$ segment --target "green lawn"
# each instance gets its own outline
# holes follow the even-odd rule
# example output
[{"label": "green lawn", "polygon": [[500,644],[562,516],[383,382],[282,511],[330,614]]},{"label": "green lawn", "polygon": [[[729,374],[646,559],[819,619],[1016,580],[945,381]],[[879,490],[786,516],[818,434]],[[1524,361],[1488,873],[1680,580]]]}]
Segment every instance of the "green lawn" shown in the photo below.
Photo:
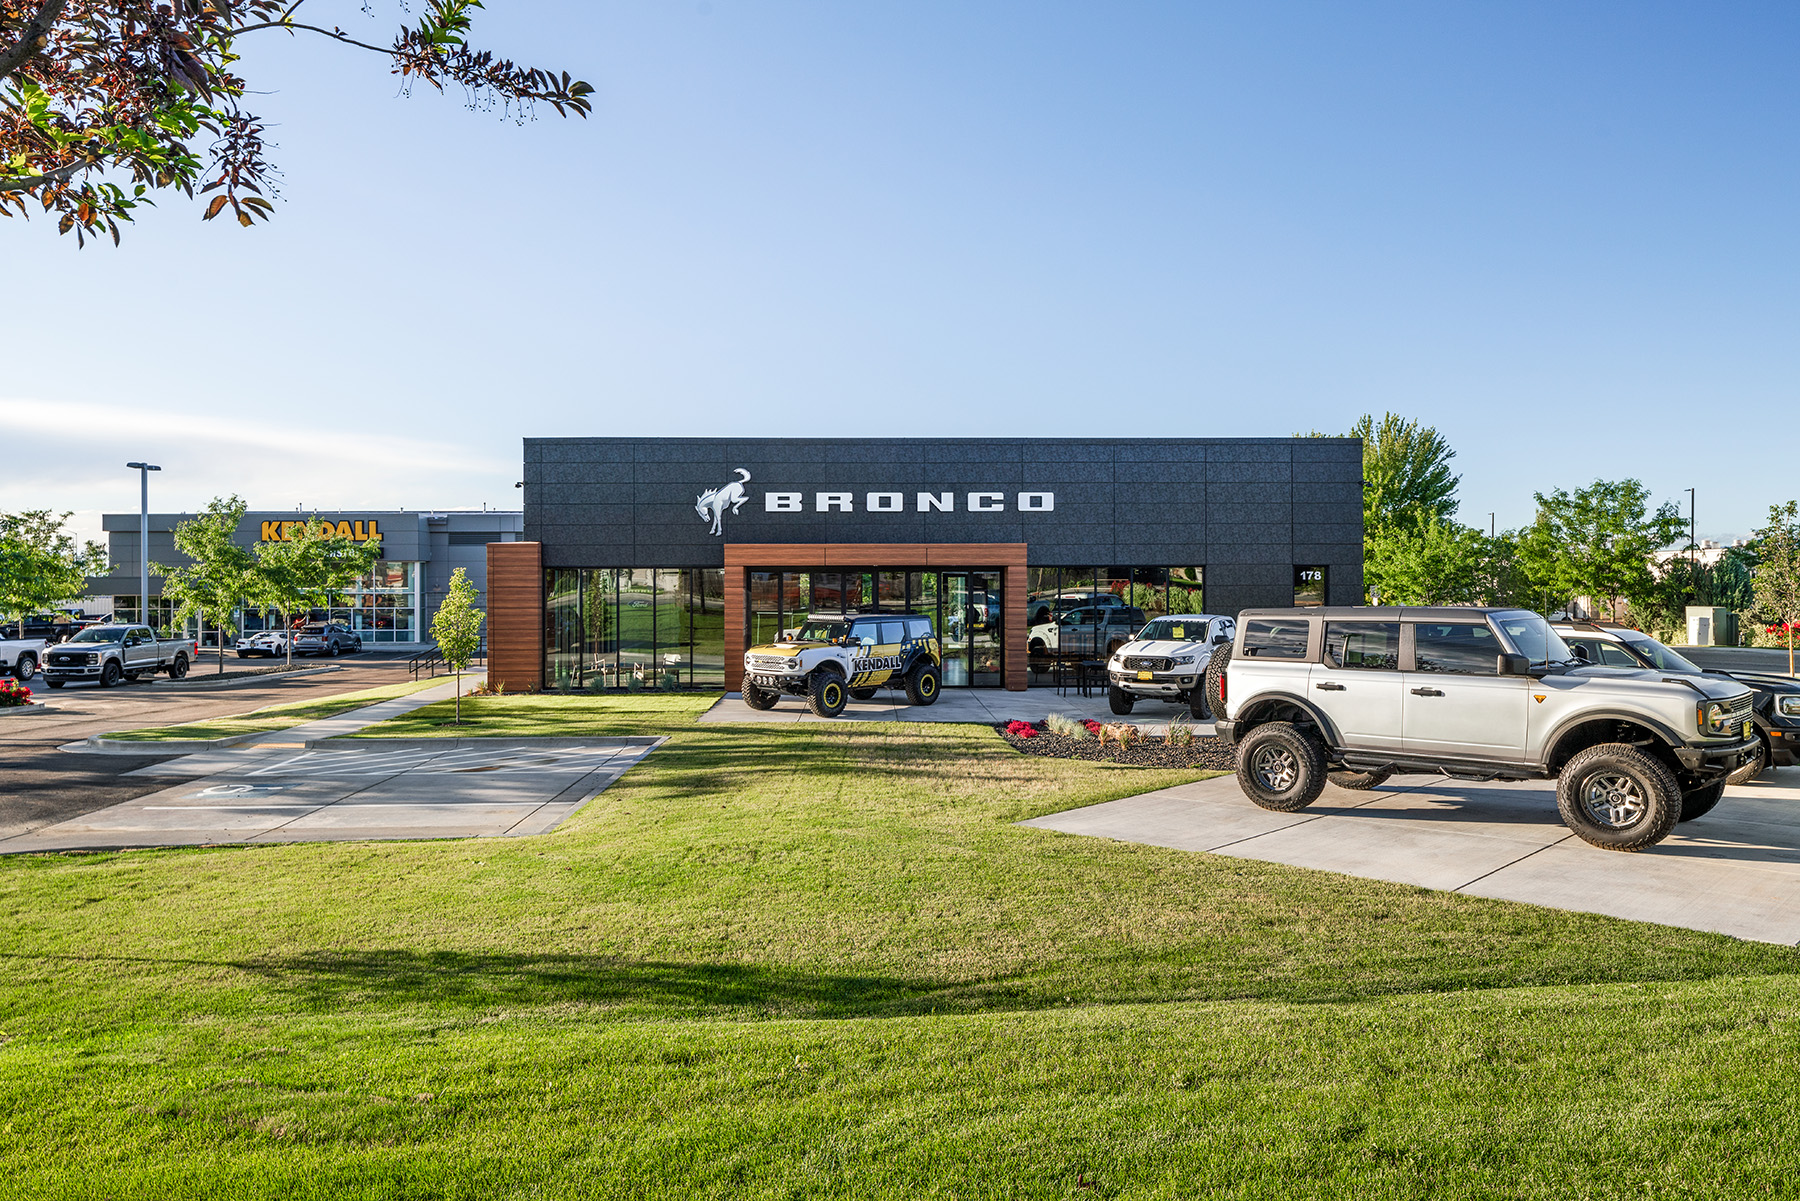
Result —
[{"label": "green lawn", "polygon": [[527,695],[462,697],[460,726],[454,722],[455,701],[436,702],[345,737],[557,737],[657,735],[688,725],[720,699],[718,693],[670,693],[650,692],[587,696]]},{"label": "green lawn", "polygon": [[281,730],[340,714],[384,700],[405,695],[448,682],[443,678],[430,678],[262,708],[244,713],[178,725],[138,729],[107,734],[108,739],[149,742],[216,739],[237,735]]},{"label": "green lawn", "polygon": [[[600,1197],[1793,1196],[1800,1180],[1800,951],[1238,860],[1019,829],[1015,820],[1195,777],[1023,757],[985,728],[941,725],[693,726],[673,707],[661,723],[673,739],[551,836],[519,840],[309,845],[0,860],[0,1195],[67,1197]],[[564,704],[565,725],[639,732],[618,698],[514,697],[476,703],[483,728],[509,733]]]}]

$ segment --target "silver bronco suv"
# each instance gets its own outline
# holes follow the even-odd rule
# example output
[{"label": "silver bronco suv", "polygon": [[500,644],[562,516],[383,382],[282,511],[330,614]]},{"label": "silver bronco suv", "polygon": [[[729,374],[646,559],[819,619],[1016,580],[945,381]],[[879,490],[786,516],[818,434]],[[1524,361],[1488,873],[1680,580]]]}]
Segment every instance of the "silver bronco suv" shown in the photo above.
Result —
[{"label": "silver bronco suv", "polygon": [[1243,611],[1235,644],[1216,649],[1205,684],[1221,738],[1237,750],[1237,776],[1244,793],[1259,806],[1276,811],[1298,811],[1317,799],[1327,781],[1349,788],[1373,788],[1393,774],[1430,773],[1471,780],[1555,778],[1560,816],[1574,834],[1597,847],[1634,852],[1663,840],[1678,822],[1700,817],[1718,804],[1728,774],[1758,748],[1751,717],[1753,691],[1730,678],[1591,665],[1575,656],[1541,615],[1517,609],[1317,607]]}]

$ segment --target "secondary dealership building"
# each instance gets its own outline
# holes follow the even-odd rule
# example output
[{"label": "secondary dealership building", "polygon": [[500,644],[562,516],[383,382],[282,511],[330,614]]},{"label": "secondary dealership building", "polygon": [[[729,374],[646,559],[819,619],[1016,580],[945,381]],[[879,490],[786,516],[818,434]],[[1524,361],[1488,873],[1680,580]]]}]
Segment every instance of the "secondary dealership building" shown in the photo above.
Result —
[{"label": "secondary dealership building", "polygon": [[[429,626],[455,569],[462,566],[475,586],[486,594],[487,544],[520,539],[523,515],[517,511],[421,511],[360,509],[328,512],[267,511],[246,513],[233,540],[243,547],[286,538],[293,524],[315,517],[334,523],[334,533],[360,541],[379,538],[382,556],[370,578],[310,616],[340,621],[359,632],[367,649],[416,650],[430,644]],[[89,596],[111,598],[112,612],[136,620],[139,610],[139,514],[103,514],[112,574],[89,580]],[[148,516],[150,563],[183,566],[189,561],[174,548],[173,533],[177,524],[193,518],[193,514],[153,513]],[[151,575],[151,614],[157,627],[170,625],[174,605],[160,594],[161,578]],[[252,631],[263,628],[263,614],[242,613],[237,628]]]},{"label": "secondary dealership building", "polygon": [[1253,606],[1360,603],[1362,596],[1361,444],[1357,439],[909,439],[549,438],[524,441],[524,537],[488,545],[490,674],[511,689],[664,686],[738,688],[743,649],[774,637],[808,611],[915,610],[932,614],[945,652],[944,685],[1023,689],[1044,662],[1040,630],[1048,613],[1093,601],[1158,613],[1200,611],[1231,614]]}]

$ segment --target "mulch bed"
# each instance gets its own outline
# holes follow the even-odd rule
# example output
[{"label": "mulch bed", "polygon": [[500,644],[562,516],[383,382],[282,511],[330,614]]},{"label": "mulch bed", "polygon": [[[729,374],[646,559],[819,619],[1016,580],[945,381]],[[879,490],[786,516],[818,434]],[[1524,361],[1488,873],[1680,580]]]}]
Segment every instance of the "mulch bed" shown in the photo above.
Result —
[{"label": "mulch bed", "polygon": [[1172,746],[1160,737],[1144,737],[1125,750],[1112,743],[1102,748],[1097,737],[1078,740],[1047,732],[1040,723],[1034,727],[1039,732],[1029,737],[1021,737],[1008,731],[1006,724],[996,723],[994,728],[1006,742],[1023,753],[1048,757],[1082,760],[1148,768],[1191,768],[1231,771],[1235,768],[1235,752],[1213,736],[1197,736],[1188,746]]}]

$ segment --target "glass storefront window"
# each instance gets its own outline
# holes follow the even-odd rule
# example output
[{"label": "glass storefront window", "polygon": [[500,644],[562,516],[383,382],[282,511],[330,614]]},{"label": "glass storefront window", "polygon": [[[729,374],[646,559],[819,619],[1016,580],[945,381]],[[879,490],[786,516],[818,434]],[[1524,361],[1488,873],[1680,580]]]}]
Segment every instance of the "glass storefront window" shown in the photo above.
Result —
[{"label": "glass storefront window", "polygon": [[777,640],[782,628],[781,614],[782,588],[781,572],[752,572],[749,579],[750,646],[770,644]]},{"label": "glass storefront window", "polygon": [[656,672],[656,647],[654,626],[656,573],[654,569],[638,568],[619,570],[619,670],[621,677],[634,674],[653,686]]},{"label": "glass storefront window", "polygon": [[570,569],[557,569],[550,572],[546,592],[546,620],[547,682],[559,689],[580,686],[581,669],[580,572]]},{"label": "glass storefront window", "polygon": [[1168,613],[1205,613],[1203,583],[1204,569],[1200,567],[1170,567],[1168,571],[1169,578]]},{"label": "glass storefront window", "polygon": [[684,684],[722,688],[724,679],[724,573],[722,569],[683,569],[687,605],[684,632],[690,648],[690,669]]},{"label": "glass storefront window", "polygon": [[907,573],[896,571],[879,572],[877,578],[877,603],[882,610],[899,611],[907,607]]}]

